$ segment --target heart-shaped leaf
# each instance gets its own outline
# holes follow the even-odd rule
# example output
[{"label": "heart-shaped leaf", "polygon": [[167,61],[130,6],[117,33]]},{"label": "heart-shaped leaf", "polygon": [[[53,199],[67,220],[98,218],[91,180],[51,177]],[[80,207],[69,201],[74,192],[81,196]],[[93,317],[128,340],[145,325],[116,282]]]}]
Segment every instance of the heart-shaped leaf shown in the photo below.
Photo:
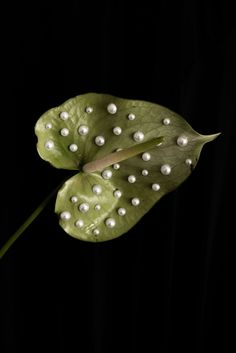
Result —
[{"label": "heart-shaped leaf", "polygon": [[204,144],[214,139],[219,134],[204,136],[194,131],[182,117],[170,110],[157,104],[141,101],[123,99],[108,95],[91,93],[70,99],[60,106],[47,111],[38,121],[35,130],[38,137],[38,151],[41,157],[58,168],[78,170],[78,174],[68,180],[58,193],[55,210],[60,219],[60,224],[68,234],[79,239],[89,241],[103,241],[115,238],[126,232],[141,219],[160,198],[180,185],[190,174],[195,167]]}]

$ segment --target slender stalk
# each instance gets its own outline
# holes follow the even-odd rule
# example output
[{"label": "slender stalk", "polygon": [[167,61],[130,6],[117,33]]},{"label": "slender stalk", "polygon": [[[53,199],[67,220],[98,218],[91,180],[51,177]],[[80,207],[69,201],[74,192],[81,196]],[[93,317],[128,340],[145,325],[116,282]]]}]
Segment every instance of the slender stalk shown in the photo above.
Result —
[{"label": "slender stalk", "polygon": [[62,184],[61,182],[60,185],[49,194],[43,201],[34,211],[28,218],[16,231],[7,241],[2,247],[0,250],[0,259],[2,259],[2,258],[9,249],[19,237],[30,225],[39,215],[45,208],[52,198],[56,193]]},{"label": "slender stalk", "polygon": [[120,151],[111,153],[102,158],[101,159],[92,161],[88,163],[83,166],[83,171],[89,173],[90,173],[103,170],[103,169],[112,165],[128,159],[153,148],[159,144],[163,141],[163,137],[158,137],[146,142],[138,144],[134,146],[124,149]]}]

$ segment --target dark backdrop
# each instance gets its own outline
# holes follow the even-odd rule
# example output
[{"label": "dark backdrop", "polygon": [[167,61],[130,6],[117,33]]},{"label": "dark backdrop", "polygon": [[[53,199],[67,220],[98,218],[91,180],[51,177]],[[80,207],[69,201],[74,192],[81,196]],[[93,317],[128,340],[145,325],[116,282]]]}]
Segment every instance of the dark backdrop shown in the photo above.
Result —
[{"label": "dark backdrop", "polygon": [[202,1],[162,1],[153,2],[106,2],[66,1],[62,4],[34,0],[28,4],[10,2],[1,12],[1,84],[2,88],[1,117],[1,232],[0,243],[4,242],[56,185],[67,175],[65,171],[56,170],[39,158],[35,146],[34,126],[38,118],[47,110],[74,96],[89,92],[102,92],[124,97],[151,101],[168,107],[185,117],[195,130],[204,134],[223,132],[218,139],[204,147],[198,166],[189,179],[176,190],[162,199],[130,232],[115,240],[99,244],[85,243],[69,237],[59,226],[53,212],[54,200],[18,241],[0,263],[0,353],[39,352],[82,352],[86,353],[127,352],[215,352],[216,348],[223,352],[232,352],[235,348],[235,285],[234,211],[235,157],[233,143],[236,113],[236,34],[234,9],[225,2]]}]

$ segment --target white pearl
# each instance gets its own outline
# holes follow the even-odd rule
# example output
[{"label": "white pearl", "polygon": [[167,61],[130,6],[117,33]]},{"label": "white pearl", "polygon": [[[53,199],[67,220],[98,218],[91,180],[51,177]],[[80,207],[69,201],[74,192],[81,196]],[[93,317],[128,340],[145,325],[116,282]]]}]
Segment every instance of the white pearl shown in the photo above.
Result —
[{"label": "white pearl", "polygon": [[107,107],[107,111],[111,114],[115,114],[117,111],[117,107],[114,103],[110,103]]},{"label": "white pearl", "polygon": [[166,164],[165,164],[161,166],[161,173],[164,175],[169,175],[171,173],[171,169],[170,165]]},{"label": "white pearl", "polygon": [[95,139],[95,144],[98,146],[103,146],[105,143],[105,138],[102,136],[97,136]]},{"label": "white pearl", "polygon": [[60,130],[60,135],[65,137],[66,136],[70,135],[69,134],[69,130],[66,128],[64,128]]},{"label": "white pearl", "polygon": [[111,178],[112,176],[112,171],[107,169],[108,170],[104,170],[102,173],[102,177],[107,180]]},{"label": "white pearl", "polygon": [[72,196],[70,200],[71,200],[71,202],[75,204],[78,200],[78,197],[76,196]]},{"label": "white pearl", "polygon": [[142,174],[143,176],[147,176],[149,174],[148,170],[144,169],[143,171],[142,169]]},{"label": "white pearl", "polygon": [[128,115],[128,119],[131,121],[135,119],[135,114],[131,113]]},{"label": "white pearl", "polygon": [[156,183],[155,183],[153,184],[152,185],[152,190],[156,191],[160,190],[160,185]]},{"label": "white pearl", "polygon": [[61,219],[66,221],[70,219],[71,217],[71,213],[67,211],[65,211],[61,213],[60,216]]},{"label": "white pearl", "polygon": [[83,213],[85,213],[89,211],[89,204],[87,203],[83,203],[79,205],[79,210]]},{"label": "white pearl", "polygon": [[122,133],[122,129],[121,128],[117,126],[118,127],[114,127],[113,129],[113,133],[118,136],[119,135]]},{"label": "white pearl", "polygon": [[113,193],[114,197],[119,198],[122,196],[122,192],[121,191],[117,189],[117,191],[116,189]]},{"label": "white pearl", "polygon": [[102,187],[99,185],[93,185],[92,190],[94,194],[98,195],[102,193]]},{"label": "white pearl", "polygon": [[120,216],[124,216],[126,213],[126,209],[124,208],[119,208],[117,211],[117,212]]},{"label": "white pearl", "polygon": [[192,165],[192,160],[189,158],[185,160],[185,164],[188,166]]},{"label": "white pearl", "polygon": [[100,234],[100,230],[96,228],[93,230],[93,234],[96,236]]},{"label": "white pearl", "polygon": [[116,163],[113,165],[113,167],[115,170],[119,170],[120,168],[120,164]]},{"label": "white pearl", "polygon": [[101,210],[101,205],[100,204],[96,204],[94,207],[95,210],[97,211]]},{"label": "white pearl", "polygon": [[70,117],[69,116],[68,112],[65,111],[60,113],[60,118],[65,121],[66,120]]},{"label": "white pearl", "polygon": [[76,144],[73,144],[69,145],[69,150],[72,152],[76,152],[78,150],[78,146]]},{"label": "white pearl", "polygon": [[164,118],[166,119],[162,119],[164,120],[162,121],[164,125],[167,125],[165,126],[170,125],[170,121],[171,122],[169,118]]},{"label": "white pearl", "polygon": [[134,133],[133,136],[134,141],[138,142],[142,142],[144,140],[144,136],[143,132],[139,131],[138,131]]},{"label": "white pearl", "polygon": [[142,157],[143,161],[148,161],[152,158],[151,157],[150,153],[145,152],[145,153],[142,154]]},{"label": "white pearl", "polygon": [[188,138],[186,136],[182,135],[183,136],[179,136],[177,140],[177,145],[179,145],[181,147],[185,147],[188,143]]},{"label": "white pearl", "polygon": [[45,144],[45,148],[48,150],[50,150],[54,148],[54,142],[50,140],[48,140]]},{"label": "white pearl", "polygon": [[91,114],[93,112],[93,108],[89,106],[87,107],[86,107],[85,111],[87,112],[85,113]]},{"label": "white pearl", "polygon": [[78,128],[78,133],[83,136],[87,135],[89,131],[89,130],[88,126],[84,125],[80,125],[79,130]]},{"label": "white pearl", "polygon": [[82,219],[78,219],[75,223],[75,226],[78,228],[82,228],[84,225],[84,221]]},{"label": "white pearl", "polygon": [[132,198],[131,202],[133,206],[138,206],[140,203],[140,199],[138,198]]},{"label": "white pearl", "polygon": [[129,177],[128,175],[128,182],[131,183],[135,183],[136,181],[136,177],[134,175],[130,175]]},{"label": "white pearl", "polygon": [[51,123],[47,123],[45,126],[46,129],[51,129],[52,128],[52,124]]},{"label": "white pearl", "polygon": [[111,218],[107,218],[105,222],[105,223],[108,228],[112,228],[115,227],[116,223],[115,219]]}]

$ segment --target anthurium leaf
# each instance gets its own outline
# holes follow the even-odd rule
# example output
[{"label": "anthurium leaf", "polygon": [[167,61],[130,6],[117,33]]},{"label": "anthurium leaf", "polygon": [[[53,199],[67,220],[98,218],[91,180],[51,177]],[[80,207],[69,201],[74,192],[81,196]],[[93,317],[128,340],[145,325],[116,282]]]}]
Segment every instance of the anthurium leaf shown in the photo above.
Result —
[{"label": "anthurium leaf", "polygon": [[204,136],[194,131],[191,127],[182,117],[170,110],[157,104],[141,101],[123,99],[108,95],[90,93],[70,99],[59,107],[51,109],[40,118],[36,125],[35,131],[38,137],[38,151],[41,157],[58,168],[78,170],[78,174],[74,176],[65,183],[58,194],[56,202],[55,211],[59,216],[61,225],[68,234],[80,239],[90,241],[103,241],[115,238],[126,232],[143,217],[162,196],[178,187],[190,174],[195,167],[204,144],[214,139],[217,135]]}]

